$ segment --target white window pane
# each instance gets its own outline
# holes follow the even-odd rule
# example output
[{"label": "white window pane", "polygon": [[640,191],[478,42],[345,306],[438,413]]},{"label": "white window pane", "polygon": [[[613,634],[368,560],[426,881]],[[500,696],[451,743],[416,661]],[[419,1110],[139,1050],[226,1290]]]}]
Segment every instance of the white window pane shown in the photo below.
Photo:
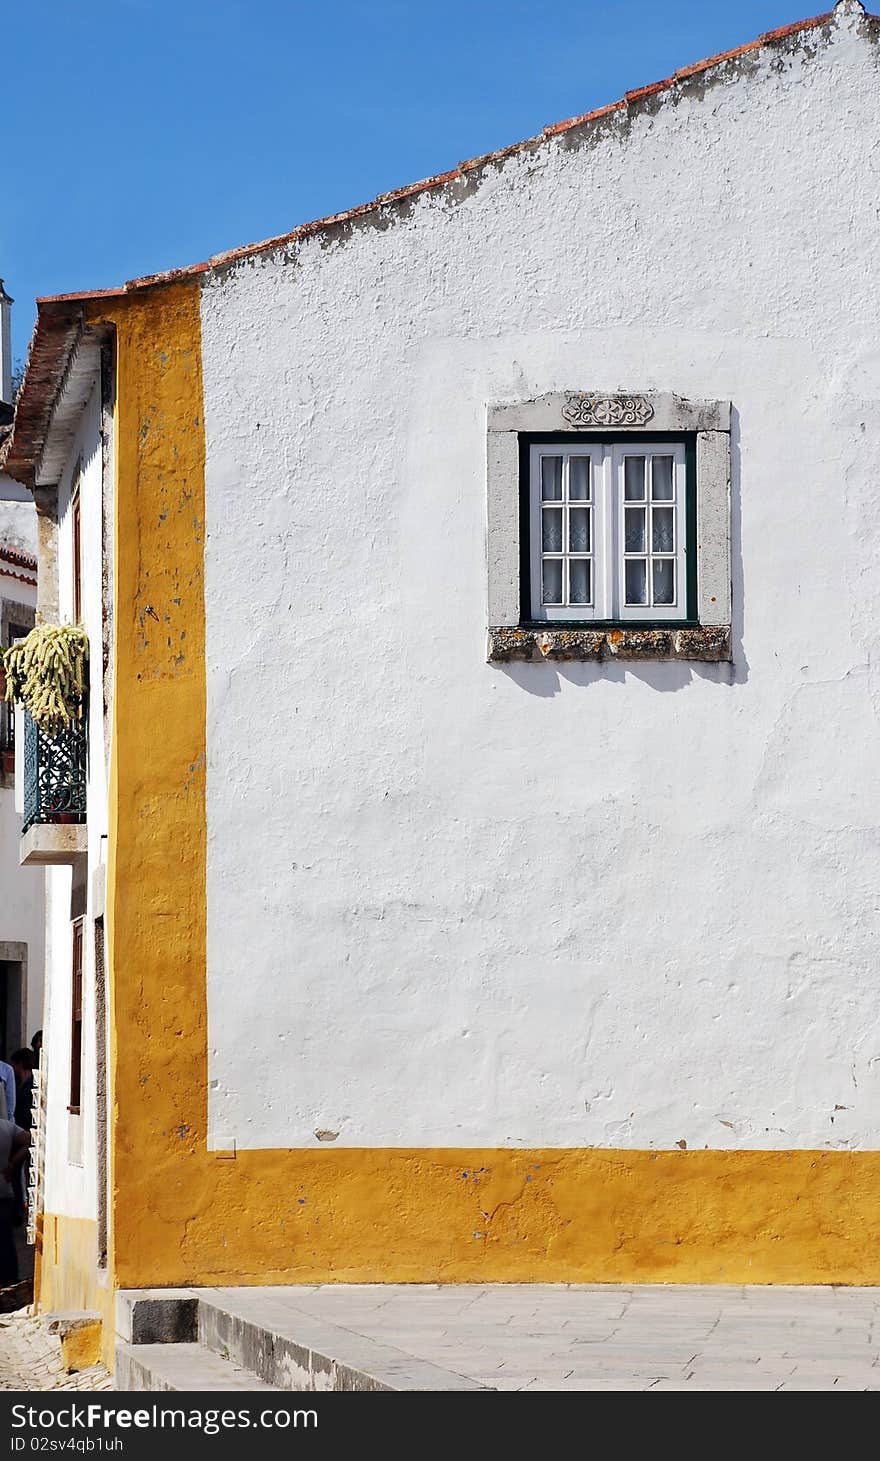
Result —
[{"label": "white window pane", "polygon": [[626,604],[631,605],[647,604],[647,592],[646,565],[645,560],[628,560],[625,564],[625,582]]},{"label": "white window pane", "polygon": [[542,603],[547,604],[562,604],[562,559],[545,559],[542,564],[542,574],[543,582]]},{"label": "white window pane", "polygon": [[570,603],[579,605],[589,604],[591,600],[591,565],[589,560],[579,559],[571,559],[569,565],[570,593]]},{"label": "white window pane", "polygon": [[672,558],[653,561],[653,593],[655,605],[671,605],[675,603],[675,562]]},{"label": "white window pane", "polygon": [[626,500],[641,501],[645,499],[645,473],[646,459],[642,456],[627,456],[624,460],[624,468],[625,482],[624,495]]},{"label": "white window pane", "polygon": [[571,507],[569,511],[569,547],[571,552],[586,553],[590,551],[590,509]]},{"label": "white window pane", "polygon": [[625,549],[626,553],[639,552],[644,552],[646,544],[645,515],[645,509],[635,509],[627,508],[625,512]]},{"label": "white window pane", "polygon": [[542,457],[541,465],[542,499],[546,501],[557,501],[562,499],[562,457]]},{"label": "white window pane", "polygon": [[673,474],[673,456],[655,456],[652,460],[652,496],[654,500],[671,501],[674,497]]},{"label": "white window pane", "polygon": [[569,496],[571,501],[586,501],[590,499],[590,459],[586,457],[571,457],[569,464]]},{"label": "white window pane", "polygon": [[542,547],[544,552],[561,552],[563,544],[562,509],[545,508],[542,512]]},{"label": "white window pane", "polygon": [[670,508],[661,508],[655,507],[652,512],[652,552],[657,553],[670,553],[674,551],[674,510]]}]

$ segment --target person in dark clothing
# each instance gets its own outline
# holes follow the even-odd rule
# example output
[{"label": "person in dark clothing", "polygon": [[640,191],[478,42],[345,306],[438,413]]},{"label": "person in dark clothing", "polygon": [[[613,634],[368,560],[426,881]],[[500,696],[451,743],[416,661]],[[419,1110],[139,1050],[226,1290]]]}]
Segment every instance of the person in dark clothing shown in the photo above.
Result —
[{"label": "person in dark clothing", "polygon": [[16,1283],[19,1275],[18,1260],[13,1230],[14,1212],[14,1184],[19,1170],[27,1154],[30,1139],[29,1132],[19,1129],[12,1120],[0,1120],[0,1287]]},{"label": "person in dark clothing", "polygon": [[17,1086],[15,1074],[10,1064],[0,1058],[0,1119],[13,1119],[17,1093]]},{"label": "person in dark clothing", "polygon": [[32,1126],[32,1101],[34,1058],[32,1049],[25,1047],[14,1052],[9,1060],[15,1074],[17,1090],[14,1117],[16,1125],[25,1130],[30,1130]]},{"label": "person in dark clothing", "polygon": [[[12,1054],[9,1060],[15,1074],[17,1089],[14,1120],[16,1126],[30,1133],[33,1123],[32,1101],[34,1057],[31,1047],[23,1047]],[[19,1227],[23,1223],[27,1204],[27,1158],[15,1173],[12,1182],[14,1194],[13,1225]]]},{"label": "person in dark clothing", "polygon": [[43,1033],[41,1028],[32,1036],[31,1045],[34,1061],[34,1068],[40,1063],[43,1038]]}]

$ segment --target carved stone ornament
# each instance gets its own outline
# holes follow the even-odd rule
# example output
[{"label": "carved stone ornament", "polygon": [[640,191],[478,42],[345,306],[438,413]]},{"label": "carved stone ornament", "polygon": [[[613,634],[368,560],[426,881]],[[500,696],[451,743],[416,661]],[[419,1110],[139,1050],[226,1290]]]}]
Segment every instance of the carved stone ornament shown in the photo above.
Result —
[{"label": "carved stone ornament", "polygon": [[629,427],[645,425],[654,415],[654,406],[642,396],[603,396],[569,395],[562,409],[563,418],[572,426]]}]

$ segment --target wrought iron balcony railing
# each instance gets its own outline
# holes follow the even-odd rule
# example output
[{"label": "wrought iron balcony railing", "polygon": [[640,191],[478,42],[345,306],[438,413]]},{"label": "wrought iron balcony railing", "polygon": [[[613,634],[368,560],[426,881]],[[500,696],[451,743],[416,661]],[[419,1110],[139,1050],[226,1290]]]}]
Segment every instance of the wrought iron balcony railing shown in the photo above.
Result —
[{"label": "wrought iron balcony railing", "polygon": [[58,823],[83,823],[86,819],[87,752],[87,716],[84,709],[82,716],[68,725],[48,730],[39,728],[25,709],[24,716],[24,805],[23,832],[35,824]]}]

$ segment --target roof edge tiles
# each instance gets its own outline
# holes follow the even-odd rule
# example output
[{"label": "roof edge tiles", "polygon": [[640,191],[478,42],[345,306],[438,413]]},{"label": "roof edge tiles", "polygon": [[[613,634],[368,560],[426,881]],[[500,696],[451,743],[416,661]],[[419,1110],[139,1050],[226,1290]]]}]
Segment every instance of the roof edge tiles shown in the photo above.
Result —
[{"label": "roof edge tiles", "polygon": [[22,582],[31,587],[37,587],[37,559],[32,555],[19,552],[8,547],[0,542],[0,576]]},{"label": "roof edge tiles", "polygon": [[12,426],[0,451],[0,470],[32,489],[38,460],[47,436],[53,408],[82,328],[83,296],[72,296],[62,304],[55,300],[39,306],[36,324],[29,347],[24,380],[17,398]]},{"label": "roof edge tiles", "polygon": [[44,441],[53,402],[67,366],[74,341],[40,340],[46,331],[57,334],[63,319],[74,334],[84,306],[105,299],[118,299],[132,293],[190,279],[300,241],[462,179],[479,168],[499,163],[526,150],[533,150],[569,131],[600,123],[618,113],[634,109],[691,78],[767,47],[830,24],[838,12],[880,23],[877,16],[867,15],[860,0],[839,0],[833,10],[766,32],[755,40],[679,69],[671,76],[627,92],[623,98],[589,112],[548,125],[537,135],[460,163],[456,168],[380,195],[370,202],[300,225],[290,232],[213,255],[205,262],[136,278],[117,288],[37,297],[38,317],[29,352],[24,387],[19,397],[14,424],[0,455],[0,469],[32,486],[35,462]]},{"label": "roof edge tiles", "polygon": [[[747,43],[676,70],[672,75],[627,92],[623,98],[586,113],[548,125],[537,135],[464,161],[449,171],[425,178],[379,195],[369,202],[299,225],[289,232],[213,254],[207,261],[135,278],[126,282],[122,288],[38,297],[37,304],[42,305],[116,297],[138,290],[159,286],[202,274],[249,256],[259,254],[352,220],[378,209],[448,184],[479,167],[498,162],[570,130],[590,124],[672,88],[680,82],[770,45],[830,23],[836,11],[830,11],[774,29]],[[860,0],[842,0],[842,8],[852,8]]]},{"label": "roof edge tiles", "polygon": [[10,548],[4,544],[0,542],[0,558],[4,561],[35,573],[38,565],[36,556]]}]

